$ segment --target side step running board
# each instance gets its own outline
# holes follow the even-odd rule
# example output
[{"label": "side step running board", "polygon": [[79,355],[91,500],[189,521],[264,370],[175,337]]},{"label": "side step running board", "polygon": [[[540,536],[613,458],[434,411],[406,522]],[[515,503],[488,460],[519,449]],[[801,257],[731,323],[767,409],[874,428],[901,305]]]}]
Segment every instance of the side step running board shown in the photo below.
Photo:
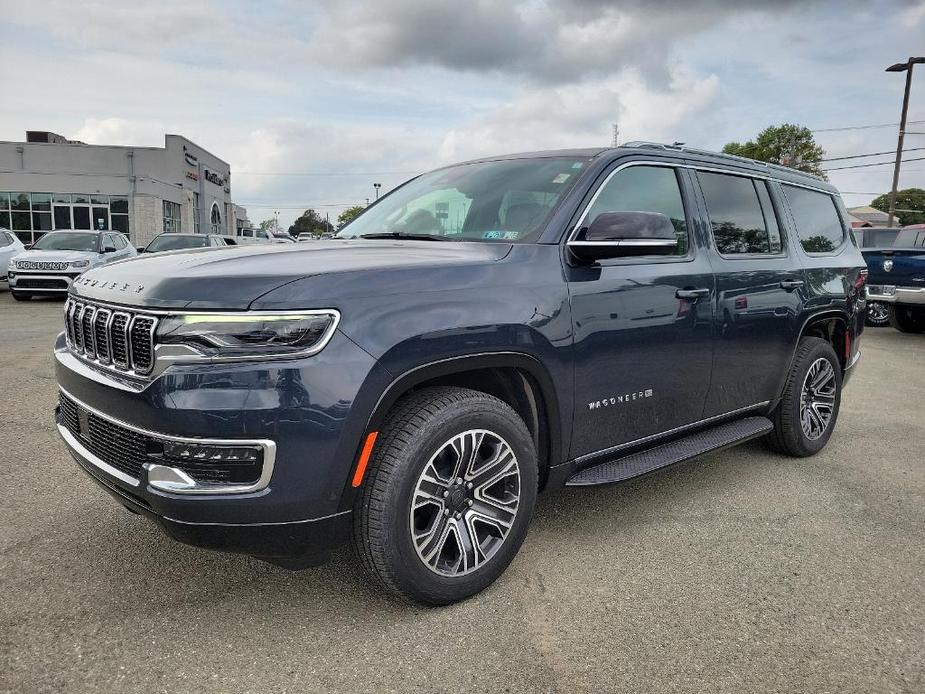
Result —
[{"label": "side step running board", "polygon": [[769,433],[773,428],[772,422],[764,417],[753,416],[720,425],[683,438],[578,471],[566,481],[566,486],[582,486],[615,483],[653,471],[663,467],[689,459],[705,453],[722,449]]}]

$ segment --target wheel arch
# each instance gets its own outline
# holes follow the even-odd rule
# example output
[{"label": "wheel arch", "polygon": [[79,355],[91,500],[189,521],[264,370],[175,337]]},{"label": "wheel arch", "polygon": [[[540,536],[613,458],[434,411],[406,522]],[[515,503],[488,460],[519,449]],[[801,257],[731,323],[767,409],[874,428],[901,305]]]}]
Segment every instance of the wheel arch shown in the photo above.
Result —
[{"label": "wheel arch", "polygon": [[407,371],[392,381],[381,394],[369,417],[365,431],[377,431],[397,401],[407,394],[425,387],[451,385],[481,391],[497,397],[508,404],[521,416],[534,439],[537,451],[541,489],[545,484],[549,467],[562,460],[562,435],[559,405],[551,376],[539,360],[525,353],[513,352],[491,352],[453,357],[421,365]]}]

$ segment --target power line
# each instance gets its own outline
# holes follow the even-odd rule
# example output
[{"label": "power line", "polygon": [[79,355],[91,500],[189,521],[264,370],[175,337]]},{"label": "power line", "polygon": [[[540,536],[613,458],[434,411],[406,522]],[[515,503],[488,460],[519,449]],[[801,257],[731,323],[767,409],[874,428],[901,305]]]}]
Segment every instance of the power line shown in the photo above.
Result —
[{"label": "power line", "polygon": [[[836,132],[854,130],[858,130],[873,129],[891,127],[899,127],[899,123],[888,123],[884,124],[878,124],[827,128],[815,129],[810,131],[816,133],[829,132]],[[907,125],[914,124],[925,123],[925,120],[917,120],[913,121],[907,121]]]},{"label": "power line", "polygon": [[362,172],[264,172],[242,171],[235,171],[235,176],[245,175],[256,176],[290,176],[315,177],[365,176],[388,175],[411,175],[420,173],[420,171],[384,171]]},{"label": "power line", "polygon": [[[822,170],[828,172],[833,171],[838,171],[842,170],[864,168],[895,164],[895,161],[887,161],[883,162],[862,164],[857,164],[843,167],[827,168]],[[902,159],[902,163],[925,160],[925,157],[919,157],[915,158]]]},{"label": "power line", "polygon": [[[838,157],[829,158],[820,160],[821,162],[836,161],[877,156],[894,154],[895,150],[891,151],[887,151]],[[915,148],[904,148],[904,152],[925,150],[925,147],[917,147]]]}]

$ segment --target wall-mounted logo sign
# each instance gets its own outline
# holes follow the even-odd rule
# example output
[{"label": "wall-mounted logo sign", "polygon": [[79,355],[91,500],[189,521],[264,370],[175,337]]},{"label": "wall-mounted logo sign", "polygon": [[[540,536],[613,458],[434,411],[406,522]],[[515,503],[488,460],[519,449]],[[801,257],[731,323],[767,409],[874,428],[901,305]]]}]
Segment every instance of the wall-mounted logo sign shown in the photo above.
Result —
[{"label": "wall-mounted logo sign", "polygon": [[191,171],[187,171],[185,175],[186,175],[186,177],[194,181],[198,181],[199,177],[197,173]]},{"label": "wall-mounted logo sign", "polygon": [[218,174],[214,172],[204,168],[204,175],[207,180],[217,186],[224,187],[225,185],[225,178]]},{"label": "wall-mounted logo sign", "polygon": [[192,153],[188,151],[186,145],[183,146],[185,161],[191,166],[198,166],[198,158]]}]

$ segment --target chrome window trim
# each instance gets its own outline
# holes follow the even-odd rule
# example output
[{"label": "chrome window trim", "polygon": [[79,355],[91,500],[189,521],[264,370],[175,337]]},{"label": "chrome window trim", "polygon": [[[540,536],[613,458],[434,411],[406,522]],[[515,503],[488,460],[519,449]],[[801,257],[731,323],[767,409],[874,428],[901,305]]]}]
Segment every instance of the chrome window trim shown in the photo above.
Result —
[{"label": "chrome window trim", "polygon": [[[619,165],[606,176],[583,209],[577,221],[566,240],[567,245],[575,240],[589,211],[605,187],[616,174],[625,169],[634,166],[651,166],[709,172],[748,177],[768,181],[773,181],[781,185],[790,185],[804,188],[825,194],[831,198],[840,197],[838,194],[821,187],[802,183],[796,183],[771,175],[750,171],[721,167],[707,164],[703,165],[687,163],[680,161],[650,160],[633,160]],[[845,236],[842,244],[839,248],[844,246]]]},{"label": "chrome window trim", "polygon": [[[259,479],[250,485],[230,484],[198,484],[190,489],[160,488],[151,485],[155,490],[172,494],[190,495],[240,494],[261,491],[269,485],[275,465],[276,455],[276,443],[269,439],[235,439],[203,438],[171,435],[145,429],[128,423],[84,403],[64,388],[59,386],[59,390],[76,405],[111,423],[142,435],[169,442],[194,445],[237,446],[259,446],[263,451],[263,465]],[[68,436],[62,435],[79,453],[105,472],[136,486],[140,484],[139,480],[117,470],[100,459],[87,449],[64,427]],[[153,465],[161,465],[153,462],[142,465],[146,471]],[[60,432],[63,426],[57,425]]]}]

